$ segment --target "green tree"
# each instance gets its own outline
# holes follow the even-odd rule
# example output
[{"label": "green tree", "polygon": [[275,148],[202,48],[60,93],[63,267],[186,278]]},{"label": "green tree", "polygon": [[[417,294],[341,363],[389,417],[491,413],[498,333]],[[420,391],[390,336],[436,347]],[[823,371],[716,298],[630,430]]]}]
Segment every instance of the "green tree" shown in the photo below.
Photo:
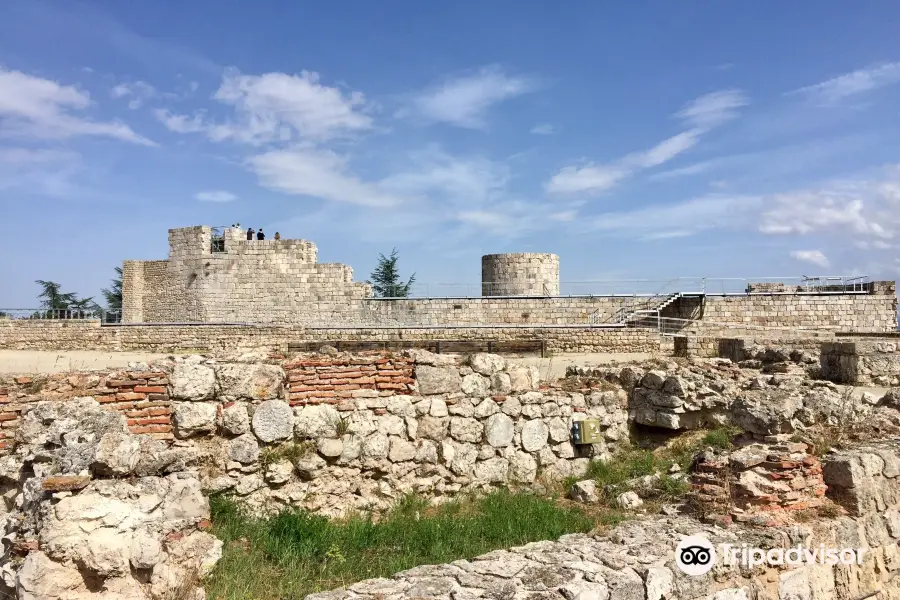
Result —
[{"label": "green tree", "polygon": [[114,267],[117,275],[111,282],[111,287],[102,289],[102,295],[104,296],[108,310],[113,311],[121,310],[122,306],[122,276],[123,274],[122,267]]},{"label": "green tree", "polygon": [[35,280],[42,289],[40,296],[42,308],[46,309],[46,313],[36,313],[32,318],[48,318],[52,319],[63,318],[84,318],[87,314],[99,310],[98,305],[94,302],[92,297],[84,298],[78,298],[77,294],[69,292],[62,292],[61,285],[53,281]]},{"label": "green tree", "polygon": [[63,293],[60,284],[52,281],[36,280],[36,282],[42,289],[42,293],[37,297],[41,299],[41,306],[49,311],[60,311],[68,309],[73,303],[77,301],[77,297],[75,293]]},{"label": "green tree", "polygon": [[396,248],[394,248],[389,257],[380,254],[377,266],[370,276],[371,280],[366,282],[373,286],[376,297],[408,297],[410,289],[415,280],[415,272],[411,275],[405,284],[401,282],[399,272],[397,267],[398,257]]}]

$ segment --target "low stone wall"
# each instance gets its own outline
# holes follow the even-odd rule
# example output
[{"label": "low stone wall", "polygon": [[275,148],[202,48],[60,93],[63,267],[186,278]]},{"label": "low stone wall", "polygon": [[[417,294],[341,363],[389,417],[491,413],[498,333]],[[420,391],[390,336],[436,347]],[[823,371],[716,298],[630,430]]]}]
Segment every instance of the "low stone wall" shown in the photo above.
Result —
[{"label": "low stone wall", "polygon": [[672,356],[684,358],[694,357],[701,358],[719,357],[719,338],[715,337],[689,336],[674,336]]},{"label": "low stone wall", "polygon": [[[341,355],[262,360],[259,356],[218,360],[194,356],[165,359],[127,371],[56,375],[43,380],[23,377],[4,383],[8,422],[4,435],[30,444],[39,431],[18,426],[31,415],[36,423],[56,405],[79,402],[124,413],[131,433],[171,446],[167,460],[182,465],[204,465],[201,480],[206,491],[233,491],[251,506],[301,505],[332,516],[350,509],[385,509],[406,493],[415,492],[431,497],[445,497],[494,485],[528,485],[541,478],[558,479],[585,472],[591,457],[606,455],[627,439],[627,394],[621,389],[586,394],[540,386],[537,368],[514,366],[497,355],[475,354],[463,365],[456,358],[408,350],[402,355]],[[596,444],[577,446],[571,442],[572,422],[596,418],[602,437]],[[119,446],[125,454],[150,452],[148,441]]]},{"label": "low stone wall", "polygon": [[99,321],[41,321],[0,319],[0,349],[71,350],[87,349],[91,350],[173,352],[183,351],[214,352],[233,350],[262,350],[286,352],[290,343],[350,340],[395,341],[404,340],[489,340],[494,341],[545,340],[548,352],[660,352],[660,338],[654,331],[643,329],[604,329],[574,325],[570,327],[516,327],[403,329],[387,328],[333,329],[244,325],[147,325],[101,326]]},{"label": "low stone wall", "polygon": [[885,512],[893,531],[900,531],[900,512],[900,440],[892,439],[831,453],[826,458],[824,464],[824,480],[829,489],[829,496],[842,505],[853,515],[862,515]]},{"label": "low stone wall", "polygon": [[859,385],[869,385],[892,386],[900,385],[900,340],[886,339],[882,340],[869,338],[852,341],[829,342],[821,344],[821,372],[823,377],[836,383]]}]

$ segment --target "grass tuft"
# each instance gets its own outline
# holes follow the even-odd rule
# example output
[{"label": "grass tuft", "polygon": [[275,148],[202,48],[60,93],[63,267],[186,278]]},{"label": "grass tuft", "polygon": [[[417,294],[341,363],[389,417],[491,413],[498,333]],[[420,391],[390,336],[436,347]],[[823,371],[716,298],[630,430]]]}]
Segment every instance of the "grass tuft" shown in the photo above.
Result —
[{"label": "grass tuft", "polygon": [[741,432],[740,428],[733,426],[725,426],[708,432],[702,439],[703,446],[710,446],[717,449],[728,450],[733,449],[733,439]]},{"label": "grass tuft", "polygon": [[[721,427],[702,434],[691,432],[671,441],[666,445],[653,449],[631,447],[620,450],[608,460],[592,462],[585,478],[571,478],[567,480],[566,490],[576,481],[586,478],[596,481],[602,502],[611,507],[616,497],[623,492],[633,489],[645,500],[673,502],[682,499],[690,490],[690,483],[685,479],[671,475],[673,465],[677,465],[675,472],[687,474],[696,455],[705,448],[729,449],[733,447],[732,441],[739,430],[733,427]],[[648,476],[653,476],[646,481],[639,480]]]},{"label": "grass tuft", "polygon": [[[463,558],[471,558],[491,550],[519,545],[532,541],[554,539],[566,533],[590,531],[596,522],[578,507],[562,506],[553,500],[528,493],[497,491],[485,496],[460,500],[434,507],[422,499],[411,496],[405,498],[391,511],[376,520],[368,516],[358,516],[334,521],[302,510],[284,512],[267,520],[247,517],[232,501],[217,496],[212,499],[213,533],[225,542],[224,556],[205,586],[210,598],[223,600],[301,598],[307,594],[339,587],[372,577],[387,577],[416,565],[444,563]],[[607,519],[610,524],[622,518],[611,514]]]},{"label": "grass tuft", "polygon": [[283,459],[291,461],[292,463],[309,454],[315,450],[315,442],[308,441],[302,442],[292,442],[286,443],[276,446],[268,446],[263,448],[260,453],[259,461],[261,469],[264,471],[273,464]]}]

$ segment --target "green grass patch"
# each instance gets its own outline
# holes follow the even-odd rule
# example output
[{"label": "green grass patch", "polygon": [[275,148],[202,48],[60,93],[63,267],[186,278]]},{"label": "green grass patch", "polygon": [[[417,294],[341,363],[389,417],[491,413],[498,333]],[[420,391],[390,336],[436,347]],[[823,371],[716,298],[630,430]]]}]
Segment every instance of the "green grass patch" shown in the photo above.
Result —
[{"label": "green grass patch", "polygon": [[[687,473],[695,456],[708,447],[725,450],[733,448],[732,440],[740,431],[733,427],[721,427],[701,435],[696,432],[686,434],[654,449],[634,447],[622,449],[605,462],[592,462],[585,477],[568,479],[566,489],[570,488],[575,481],[586,478],[595,480],[605,504],[610,505],[619,494],[633,488],[644,500],[675,501],[683,497],[691,488],[687,481],[670,473],[673,465],[678,465],[677,473]],[[650,484],[633,486],[629,484],[632,480],[653,475],[657,476]]]},{"label": "green grass patch", "polygon": [[733,439],[742,431],[734,426],[725,426],[708,432],[702,439],[702,445],[712,447],[718,449],[728,450],[733,448]]},{"label": "green grass patch", "polygon": [[[413,566],[444,563],[538,540],[555,539],[567,533],[590,531],[598,522],[578,507],[561,505],[553,499],[540,497],[532,494],[499,491],[477,498],[465,499],[432,508],[423,500],[408,497],[394,509],[377,520],[365,515],[341,520],[332,520],[301,510],[285,512],[268,519],[248,518],[230,499],[212,498],[212,532],[225,542],[224,556],[205,586],[211,599],[271,600],[302,597],[307,594],[344,586],[363,579],[389,576]],[[613,524],[622,519],[622,515],[612,513],[603,516],[600,523]]]}]

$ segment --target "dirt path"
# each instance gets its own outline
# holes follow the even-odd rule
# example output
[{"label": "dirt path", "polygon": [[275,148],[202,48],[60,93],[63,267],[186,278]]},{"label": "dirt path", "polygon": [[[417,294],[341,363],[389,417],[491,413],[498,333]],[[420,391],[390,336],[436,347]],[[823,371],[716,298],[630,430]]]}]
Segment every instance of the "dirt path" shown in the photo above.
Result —
[{"label": "dirt path", "polygon": [[649,359],[652,355],[648,353],[573,353],[559,355],[549,358],[532,357],[510,358],[509,361],[518,364],[529,366],[538,366],[542,380],[555,379],[565,376],[566,369],[570,366],[605,366]]},{"label": "dirt path", "polygon": [[126,367],[129,362],[144,362],[167,356],[163,354],[158,354],[135,352],[78,351],[0,350],[0,374],[4,375],[13,374],[56,373],[72,371],[95,370]]}]

